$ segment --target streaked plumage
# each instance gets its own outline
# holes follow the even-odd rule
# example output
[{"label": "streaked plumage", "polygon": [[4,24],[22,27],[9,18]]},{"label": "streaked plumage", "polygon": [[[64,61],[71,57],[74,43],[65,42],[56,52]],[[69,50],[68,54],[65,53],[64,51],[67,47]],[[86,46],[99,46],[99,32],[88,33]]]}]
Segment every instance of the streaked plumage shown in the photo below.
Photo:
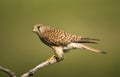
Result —
[{"label": "streaked plumage", "polygon": [[95,41],[99,41],[99,39],[87,38],[86,38],[79,36],[70,34],[62,30],[56,29],[52,27],[47,26],[40,24],[36,24],[35,26],[34,24],[33,30],[39,37],[43,43],[50,47],[54,49],[55,55],[58,59],[59,60],[63,59],[63,53],[69,50],[79,48],[87,49],[92,51],[97,52],[105,53],[106,52],[90,47],[83,44],[84,43],[96,43],[94,44],[98,43]]}]

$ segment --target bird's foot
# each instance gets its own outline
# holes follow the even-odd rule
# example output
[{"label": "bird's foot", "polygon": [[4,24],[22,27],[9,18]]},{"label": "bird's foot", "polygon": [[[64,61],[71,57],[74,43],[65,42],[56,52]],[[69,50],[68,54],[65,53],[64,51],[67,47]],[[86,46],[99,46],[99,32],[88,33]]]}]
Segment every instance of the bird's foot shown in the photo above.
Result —
[{"label": "bird's foot", "polygon": [[62,57],[56,57],[57,62],[59,62],[65,58]]},{"label": "bird's foot", "polygon": [[64,59],[63,57],[58,57],[55,55],[54,55],[48,59],[46,60],[50,62],[53,60],[57,60],[57,62],[58,62]]}]

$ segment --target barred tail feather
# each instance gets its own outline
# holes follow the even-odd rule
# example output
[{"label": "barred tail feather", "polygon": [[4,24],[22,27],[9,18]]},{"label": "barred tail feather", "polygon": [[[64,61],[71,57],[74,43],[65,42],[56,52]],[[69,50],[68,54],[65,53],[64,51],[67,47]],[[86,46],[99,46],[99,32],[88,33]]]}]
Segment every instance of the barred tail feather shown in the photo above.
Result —
[{"label": "barred tail feather", "polygon": [[99,44],[98,42],[90,41],[80,41],[77,43],[88,43]]},{"label": "barred tail feather", "polygon": [[95,41],[101,41],[99,39],[89,38],[80,38],[79,43],[88,43],[99,44]]},{"label": "barred tail feather", "polygon": [[79,40],[86,41],[100,41],[100,39],[90,38],[83,38],[83,37]]}]

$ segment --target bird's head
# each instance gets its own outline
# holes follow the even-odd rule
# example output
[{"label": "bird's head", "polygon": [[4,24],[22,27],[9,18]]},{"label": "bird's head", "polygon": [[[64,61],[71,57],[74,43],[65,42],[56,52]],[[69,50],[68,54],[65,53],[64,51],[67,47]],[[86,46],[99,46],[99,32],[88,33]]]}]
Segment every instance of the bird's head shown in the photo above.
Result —
[{"label": "bird's head", "polygon": [[44,29],[44,25],[40,24],[37,24],[33,26],[33,32],[37,33],[38,34],[42,34],[40,33],[44,32],[45,28]]}]

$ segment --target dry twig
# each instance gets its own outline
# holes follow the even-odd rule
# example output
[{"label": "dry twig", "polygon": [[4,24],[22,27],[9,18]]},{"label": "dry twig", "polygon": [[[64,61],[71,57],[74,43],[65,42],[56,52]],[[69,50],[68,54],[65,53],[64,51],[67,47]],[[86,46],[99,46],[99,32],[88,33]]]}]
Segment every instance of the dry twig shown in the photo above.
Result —
[{"label": "dry twig", "polygon": [[15,73],[8,69],[1,66],[0,67],[0,71],[2,71],[6,73],[11,77],[16,77]]},{"label": "dry twig", "polygon": [[[50,59],[52,60],[48,60],[46,61],[41,63],[32,69],[27,72],[20,77],[28,77],[32,76],[38,71],[42,68],[46,66],[51,64],[59,62],[55,59]],[[0,67],[0,71],[2,71],[6,73],[11,77],[16,77],[15,73],[10,70],[5,68],[1,66]]]},{"label": "dry twig", "polygon": [[54,59],[49,61],[48,60],[44,62],[41,63],[34,68],[29,71],[21,76],[22,77],[28,77],[32,76],[38,71],[42,68],[46,66],[57,62],[57,61],[58,60]]}]

